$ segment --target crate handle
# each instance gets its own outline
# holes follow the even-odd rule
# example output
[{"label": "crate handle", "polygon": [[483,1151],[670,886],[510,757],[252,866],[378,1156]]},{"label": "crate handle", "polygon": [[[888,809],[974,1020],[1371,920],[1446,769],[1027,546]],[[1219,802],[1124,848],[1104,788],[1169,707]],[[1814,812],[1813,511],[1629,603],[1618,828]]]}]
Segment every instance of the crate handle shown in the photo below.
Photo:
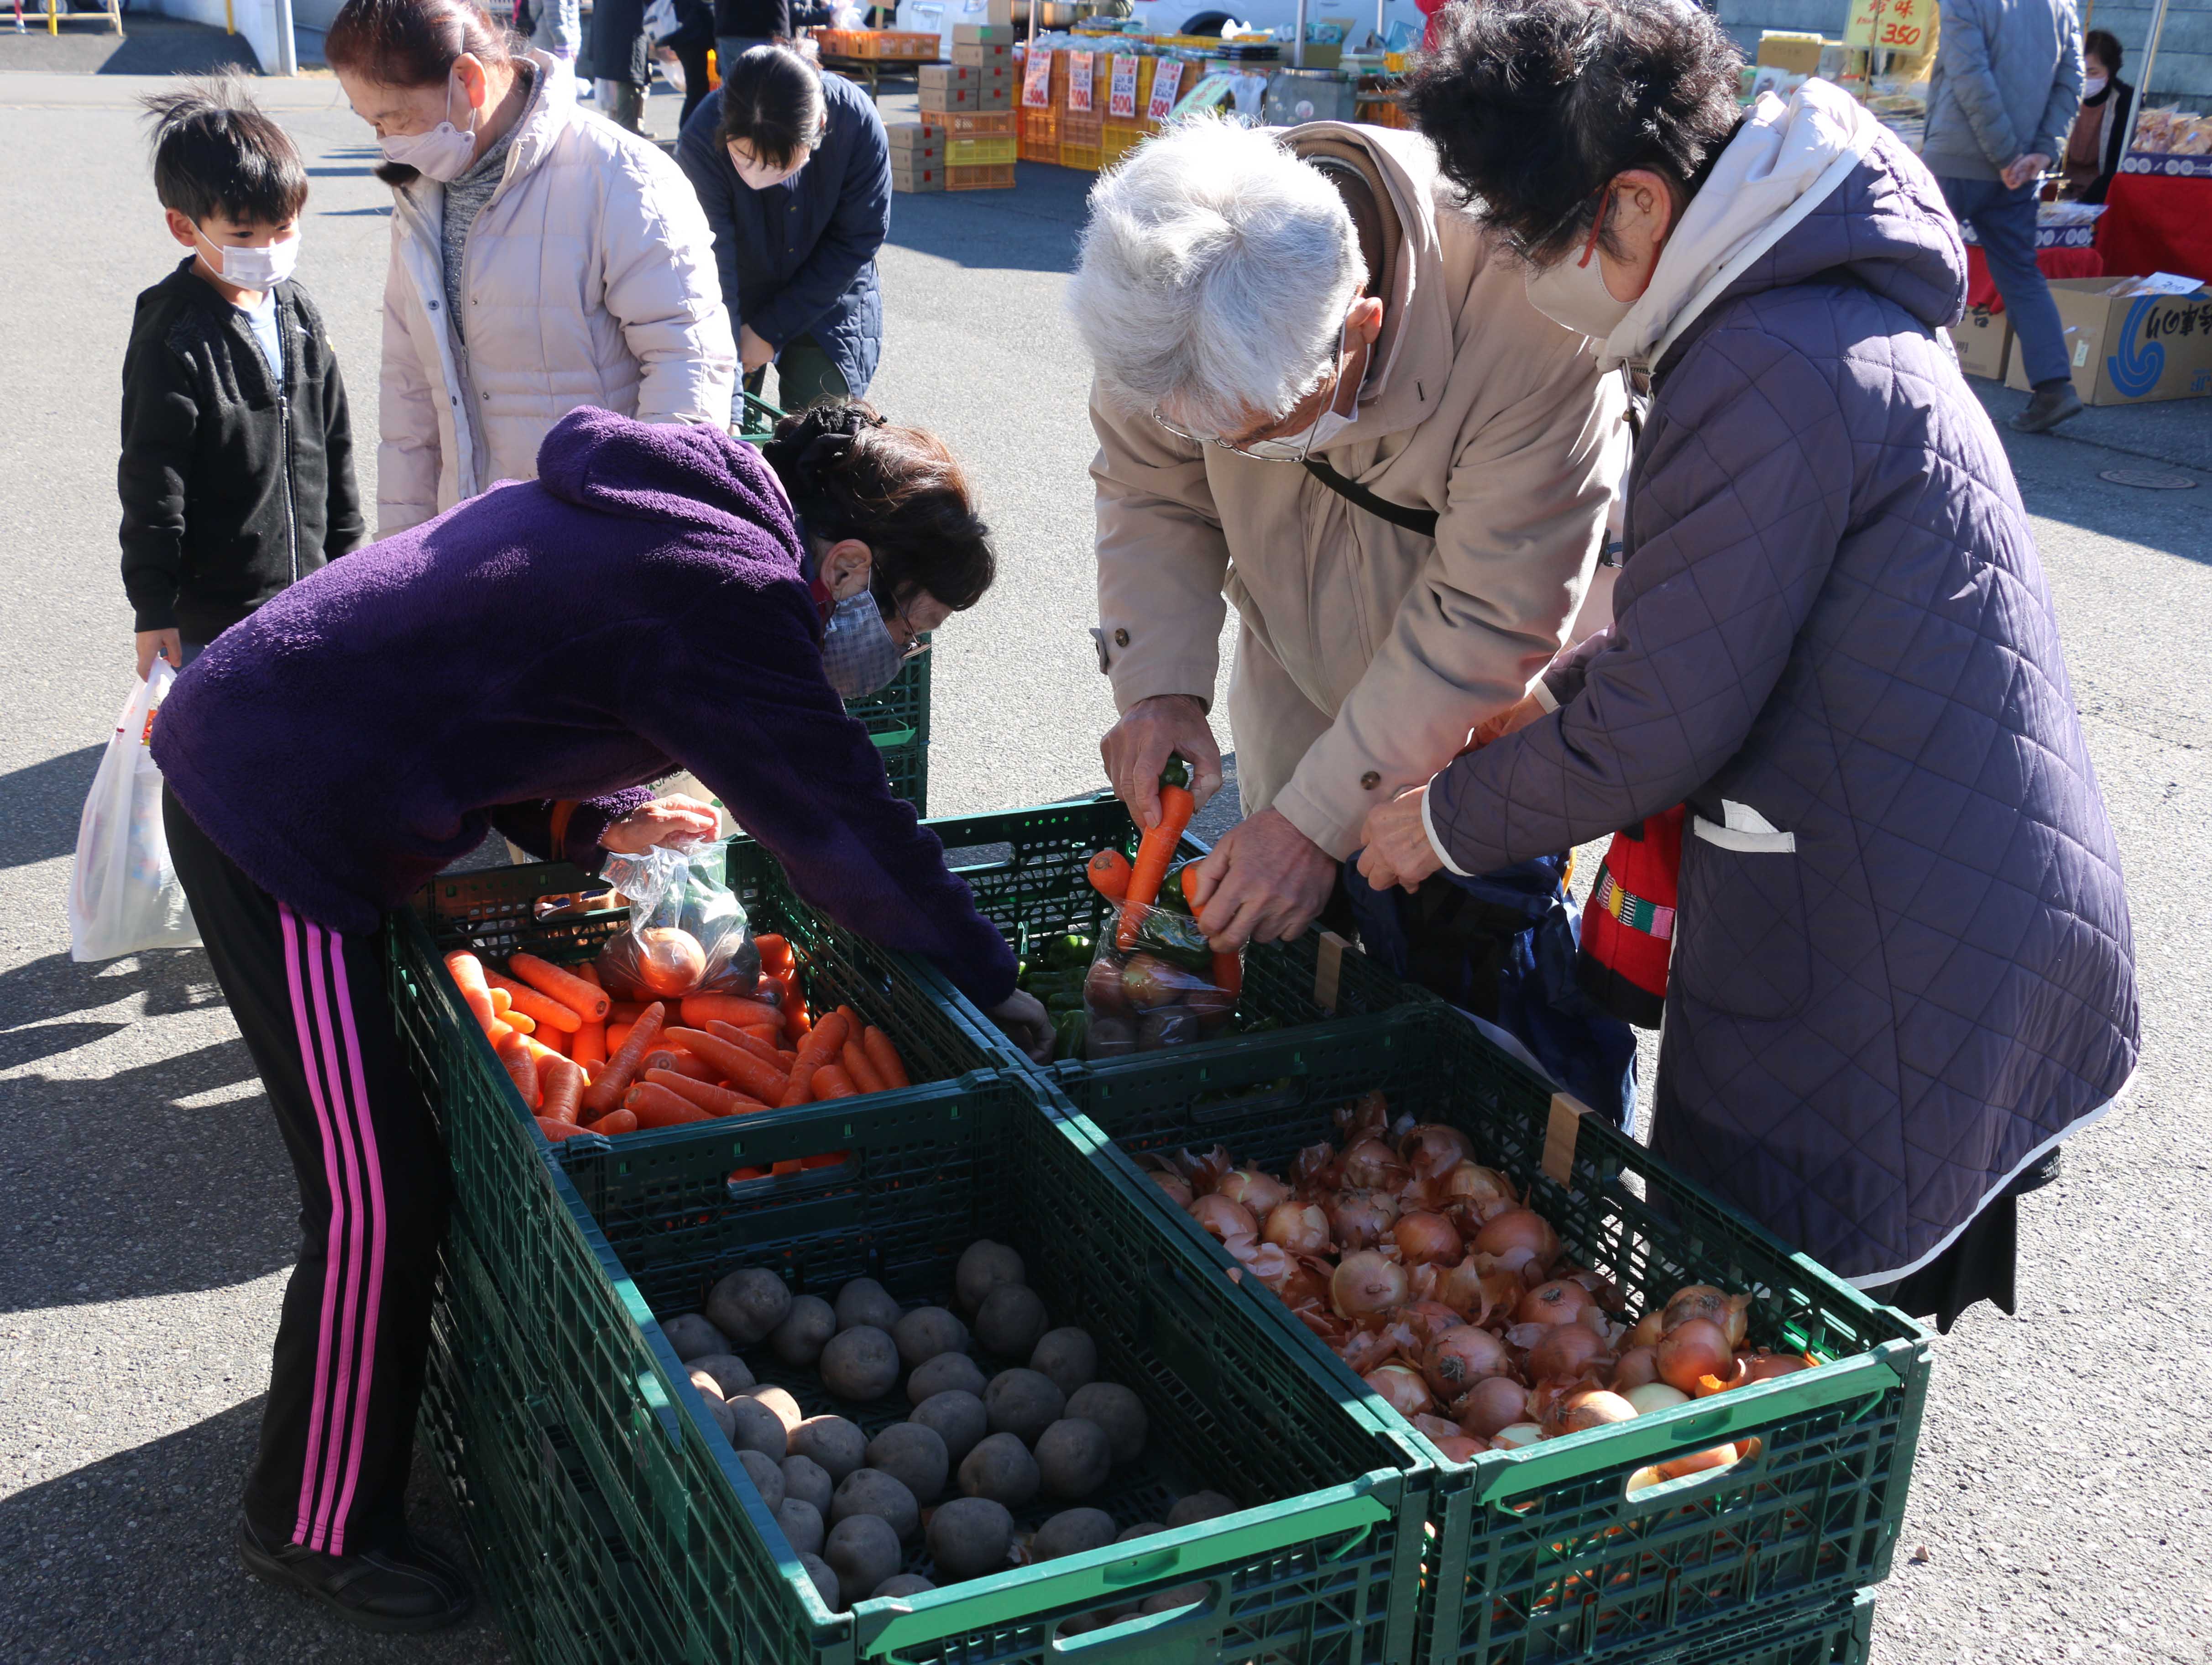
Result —
[{"label": "crate handle", "polygon": [[1622,1500],[1639,1511],[1664,1510],[1701,1500],[1710,1493],[1757,1480],[1767,1468],[1767,1442],[1755,1437],[1741,1443],[1753,1449],[1741,1451],[1727,1463],[1712,1469],[1638,1487],[1634,1480],[1644,1469],[1633,1470],[1623,1479]]},{"label": "crate handle", "polygon": [[881,750],[893,750],[908,744],[915,738],[918,731],[912,727],[874,732],[868,736],[874,745]]},{"label": "crate handle", "polygon": [[1182,1607],[1128,1619],[1103,1628],[1064,1638],[1055,1627],[1048,1644],[1054,1655],[1079,1659],[1083,1665],[1103,1665],[1113,1660],[1142,1661],[1146,1665],[1178,1657],[1165,1650],[1177,1643],[1184,1644],[1180,1656],[1197,1665],[1201,1659],[1212,1657],[1211,1637],[1170,1638],[1163,1632],[1206,1625],[1213,1634],[1219,1631],[1218,1616],[1226,1606],[1227,1592],[1223,1580],[1206,1580],[1203,1595]]},{"label": "crate handle", "polygon": [[1311,1076],[1302,1073],[1293,1075],[1287,1085],[1272,1085],[1266,1090],[1210,1104],[1192,1106],[1188,1115],[1194,1126],[1204,1127],[1265,1112],[1293,1110],[1304,1108],[1311,1097]]}]

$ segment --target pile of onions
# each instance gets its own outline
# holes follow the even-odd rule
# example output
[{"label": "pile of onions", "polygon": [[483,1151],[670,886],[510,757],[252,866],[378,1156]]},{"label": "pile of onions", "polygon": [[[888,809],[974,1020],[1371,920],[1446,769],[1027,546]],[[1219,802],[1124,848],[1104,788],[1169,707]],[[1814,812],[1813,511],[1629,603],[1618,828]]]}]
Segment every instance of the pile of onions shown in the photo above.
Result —
[{"label": "pile of onions", "polygon": [[[1234,1164],[1227,1151],[1150,1158],[1152,1181],[1317,1334],[1374,1390],[1454,1461],[1578,1433],[1813,1366],[1814,1358],[1748,1346],[1749,1297],[1702,1285],[1686,1286],[1630,1325],[1620,1291],[1608,1280],[1565,1259],[1559,1233],[1499,1172],[1476,1163],[1470,1139],[1454,1127],[1392,1119],[1379,1092],[1339,1110],[1340,1140],[1301,1150],[1285,1176]],[[1738,1455],[1733,1446],[1680,1455],[1638,1475],[1666,1480],[1723,1466]]]}]

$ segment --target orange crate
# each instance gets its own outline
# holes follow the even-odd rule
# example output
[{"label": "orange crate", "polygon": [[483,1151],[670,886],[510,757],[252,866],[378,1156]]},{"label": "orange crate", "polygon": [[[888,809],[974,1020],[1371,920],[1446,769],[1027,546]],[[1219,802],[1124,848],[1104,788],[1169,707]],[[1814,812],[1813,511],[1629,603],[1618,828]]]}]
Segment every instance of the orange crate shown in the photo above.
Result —
[{"label": "orange crate", "polygon": [[1102,171],[1115,166],[1129,152],[1152,135],[1156,130],[1148,123],[1134,124],[1109,120],[1103,127],[1100,148]]},{"label": "orange crate", "polygon": [[948,138],[1018,137],[1020,131],[1016,109],[977,112],[966,112],[932,110],[923,106],[924,117],[929,125],[945,128]]},{"label": "orange crate", "polygon": [[944,171],[945,190],[951,191],[1014,188],[1015,183],[1015,163],[1005,163],[956,167],[947,167]]},{"label": "orange crate", "polygon": [[1411,125],[1402,104],[1395,99],[1358,102],[1356,106],[1356,120],[1362,124],[1392,129],[1410,130]]},{"label": "orange crate", "polygon": [[1066,167],[1097,172],[1101,168],[1103,158],[1102,146],[1097,143],[1084,143],[1064,139],[1060,146],[1060,165]]}]

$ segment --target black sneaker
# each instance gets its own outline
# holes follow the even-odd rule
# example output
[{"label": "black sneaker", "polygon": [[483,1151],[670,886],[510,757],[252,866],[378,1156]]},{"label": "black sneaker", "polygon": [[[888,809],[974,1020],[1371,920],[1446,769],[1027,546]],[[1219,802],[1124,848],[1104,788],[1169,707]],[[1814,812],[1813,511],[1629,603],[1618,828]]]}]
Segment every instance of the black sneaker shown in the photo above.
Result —
[{"label": "black sneaker", "polygon": [[365,1550],[334,1556],[289,1542],[271,1544],[241,1516],[236,1537],[237,1553],[247,1571],[268,1582],[290,1588],[318,1601],[344,1622],[363,1630],[389,1633],[425,1632],[450,1626],[468,1613],[473,1600],[466,1576],[453,1561],[410,1537],[395,1548]]},{"label": "black sneaker", "polygon": [[2027,406],[2010,420],[2008,426],[2021,433],[2042,433],[2081,413],[2084,407],[2070,380],[2057,380],[2037,386]]}]

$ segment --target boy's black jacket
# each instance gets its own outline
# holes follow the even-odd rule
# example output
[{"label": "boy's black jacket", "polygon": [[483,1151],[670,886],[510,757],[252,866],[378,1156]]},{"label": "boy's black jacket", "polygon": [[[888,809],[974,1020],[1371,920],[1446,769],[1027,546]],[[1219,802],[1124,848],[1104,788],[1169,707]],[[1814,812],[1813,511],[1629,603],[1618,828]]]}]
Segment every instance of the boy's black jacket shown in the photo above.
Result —
[{"label": "boy's black jacket", "polygon": [[194,272],[190,256],[167,279],[140,294],[125,363],[120,465],[122,574],[140,632],[176,627],[185,641],[205,643],[298,578],[362,544],[366,532],[352,467],[352,442],[344,386],[318,311],[298,284],[288,281],[275,287],[287,385],[280,391],[243,314]]}]

